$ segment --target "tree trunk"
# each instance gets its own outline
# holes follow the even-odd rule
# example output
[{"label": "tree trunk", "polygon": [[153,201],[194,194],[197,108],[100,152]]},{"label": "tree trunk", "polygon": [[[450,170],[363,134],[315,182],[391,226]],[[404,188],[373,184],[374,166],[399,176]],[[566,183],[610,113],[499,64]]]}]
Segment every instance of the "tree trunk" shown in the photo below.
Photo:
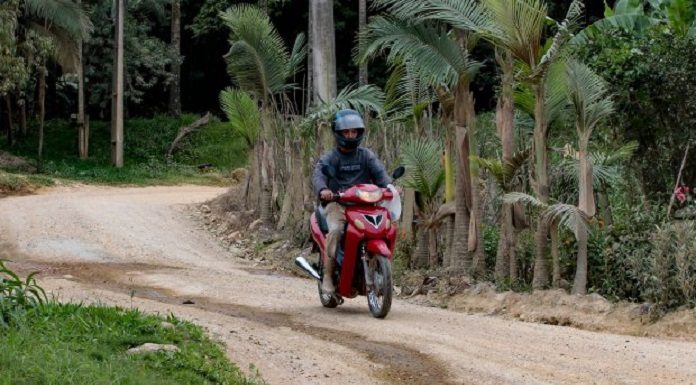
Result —
[{"label": "tree trunk", "polygon": [[[579,201],[578,208],[589,217],[593,217],[595,213],[595,207],[592,178],[592,165],[587,156],[587,150],[589,139],[589,135],[581,135],[578,154],[579,158]],[[579,225],[576,232],[577,242],[578,246],[576,272],[572,292],[574,294],[586,294],[588,259],[587,251],[588,243],[588,234],[585,227]]]},{"label": "tree trunk", "polygon": [[429,233],[428,229],[423,226],[419,225],[417,230],[416,239],[416,251],[413,258],[413,268],[418,269],[424,268],[428,266],[429,252]]},{"label": "tree trunk", "polygon": [[10,94],[6,94],[4,98],[5,100],[7,111],[7,119],[8,123],[7,130],[7,143],[11,148],[14,144],[14,120],[13,113],[12,102]]},{"label": "tree trunk", "polygon": [[596,211],[594,198],[592,174],[592,165],[587,156],[587,143],[585,140],[579,147],[578,158],[579,156],[579,199],[578,208],[590,217],[594,216]]},{"label": "tree trunk", "polygon": [[[335,98],[337,93],[336,74],[335,33],[334,27],[333,4],[333,0],[310,0],[310,6],[312,14],[312,45],[313,85],[314,89],[313,102],[314,105],[331,101]],[[333,147],[333,140],[331,135],[324,135],[322,142],[323,151]]]},{"label": "tree trunk", "polygon": [[449,267],[453,265],[454,251],[455,225],[454,215],[449,215],[445,221],[445,249],[442,263],[443,267]]},{"label": "tree trunk", "polygon": [[261,143],[257,142],[250,151],[250,164],[245,183],[244,200],[246,210],[258,210],[261,192],[260,183],[260,166],[259,164]]},{"label": "tree trunk", "polygon": [[[367,0],[359,0],[359,17],[358,15],[359,23],[359,33],[361,34],[365,31],[367,22]],[[364,61],[359,64],[359,85],[368,85],[368,70],[367,63],[368,62]]]},{"label": "tree trunk", "polygon": [[586,229],[580,225],[576,234],[578,249],[576,270],[573,287],[572,288],[572,294],[586,294],[588,261],[587,249],[588,245],[588,235]]},{"label": "tree trunk", "polygon": [[45,62],[38,67],[38,98],[39,120],[39,132],[37,158],[37,168],[40,172],[43,164],[43,155],[44,133],[45,104],[46,82],[46,71]]},{"label": "tree trunk", "polygon": [[510,278],[510,255],[514,246],[512,239],[514,235],[509,232],[512,228],[512,212],[509,204],[503,204],[501,209],[500,222],[500,227],[499,240],[496,255],[495,265],[494,269],[495,281],[499,284],[503,283]]},{"label": "tree trunk", "polygon": [[431,269],[436,269],[438,266],[438,238],[437,233],[435,227],[428,230],[429,233],[428,238],[428,267]]},{"label": "tree trunk", "polygon": [[20,128],[20,132],[22,136],[22,137],[26,137],[28,132],[27,127],[27,119],[26,98],[23,98],[19,100],[19,112]]},{"label": "tree trunk", "polygon": [[[549,196],[548,157],[546,135],[546,125],[544,111],[544,104],[545,95],[543,82],[539,82],[533,85],[533,89],[535,97],[535,120],[533,150],[534,154],[534,175],[533,188],[539,200],[544,203],[548,203]],[[542,289],[548,286],[549,279],[548,274],[547,258],[548,232],[548,224],[539,218],[535,235],[535,255],[533,281],[532,285],[534,289]]]},{"label": "tree trunk", "polygon": [[411,188],[404,188],[404,199],[403,210],[401,218],[401,224],[399,228],[401,233],[409,237],[413,235],[413,225],[415,209],[415,191]]},{"label": "tree trunk", "polygon": [[470,94],[468,80],[462,77],[455,91],[455,98],[454,115],[456,127],[455,131],[457,156],[455,211],[455,231],[456,235],[454,247],[455,251],[455,267],[460,268],[468,273],[472,263],[472,257],[469,250],[470,212],[472,205],[472,196],[470,163],[469,159],[470,151],[469,138],[466,125],[469,121],[468,114],[474,109],[467,104],[474,100]]},{"label": "tree trunk", "polygon": [[177,117],[181,115],[181,95],[180,90],[181,68],[179,60],[181,49],[181,0],[172,0],[171,23],[171,49],[176,53],[176,60],[172,64],[171,68],[172,76],[172,80],[169,87],[169,110],[170,114]]},{"label": "tree trunk", "polygon": [[114,68],[115,85],[114,92],[115,107],[114,120],[111,133],[112,163],[115,167],[119,168],[123,167],[124,162],[123,155],[123,146],[124,134],[123,130],[124,120],[124,50],[123,40],[124,36],[125,0],[117,0],[116,20],[115,21],[116,39],[115,61],[116,65]]},{"label": "tree trunk", "polygon": [[[78,106],[77,119],[78,141],[78,154],[80,159],[84,160],[88,158],[89,139],[88,126],[85,115],[85,101],[84,78],[84,56],[83,58],[84,43],[80,40],[78,43],[78,65],[77,69],[78,81]],[[82,0],[78,0],[78,4],[82,4]]]},{"label": "tree trunk", "polygon": [[270,156],[272,156],[269,144],[265,140],[261,142],[261,156],[260,169],[261,177],[260,214],[260,218],[264,224],[270,224],[272,221],[272,185],[271,180],[272,176],[270,173]]},{"label": "tree trunk", "polygon": [[307,104],[304,107],[305,111],[309,110],[309,106],[314,104],[314,62],[313,58],[314,42],[314,14],[311,0],[309,0],[308,19],[308,34],[307,57],[307,86],[305,103]]},{"label": "tree trunk", "polygon": [[559,288],[561,283],[560,255],[560,246],[558,230],[558,224],[553,222],[550,226],[551,247],[552,261],[552,288]]},{"label": "tree trunk", "polygon": [[[502,157],[503,163],[508,163],[513,159],[515,147],[514,139],[514,68],[513,57],[509,51],[505,51],[502,56],[497,54],[497,60],[502,72],[502,91],[496,107],[496,123],[497,133],[502,143]],[[515,257],[515,241],[514,216],[512,204],[503,203],[501,208],[500,239],[496,255],[495,272],[496,282],[500,282],[510,278],[510,284],[514,286],[516,279],[516,263],[510,264]],[[514,264],[515,271],[511,270]]]}]

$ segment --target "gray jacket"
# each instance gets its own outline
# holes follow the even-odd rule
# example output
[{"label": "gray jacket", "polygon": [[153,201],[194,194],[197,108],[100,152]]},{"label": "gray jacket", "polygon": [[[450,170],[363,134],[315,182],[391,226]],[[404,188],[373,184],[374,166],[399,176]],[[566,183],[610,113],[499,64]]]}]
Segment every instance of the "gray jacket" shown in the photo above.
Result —
[{"label": "gray jacket", "polygon": [[[359,147],[354,151],[348,154],[341,152],[337,147],[324,154],[318,161],[315,166],[312,179],[315,192],[318,196],[320,191],[327,188],[335,192],[343,191],[357,184],[371,183],[381,187],[385,187],[392,182],[383,165],[372,151],[363,147]],[[336,171],[336,178],[330,178],[321,171],[324,164],[334,167]]]}]

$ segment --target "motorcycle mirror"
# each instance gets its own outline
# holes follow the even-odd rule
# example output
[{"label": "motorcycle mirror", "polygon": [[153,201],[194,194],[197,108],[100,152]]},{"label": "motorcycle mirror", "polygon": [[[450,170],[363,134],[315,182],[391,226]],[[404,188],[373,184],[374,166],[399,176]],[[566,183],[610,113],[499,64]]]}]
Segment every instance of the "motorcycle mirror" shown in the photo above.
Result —
[{"label": "motorcycle mirror", "polygon": [[392,175],[392,179],[396,180],[403,176],[405,172],[405,167],[403,166],[399,166],[394,170]]},{"label": "motorcycle mirror", "polygon": [[323,165],[321,169],[322,173],[327,176],[331,178],[335,178],[336,172],[335,168],[329,165]]}]

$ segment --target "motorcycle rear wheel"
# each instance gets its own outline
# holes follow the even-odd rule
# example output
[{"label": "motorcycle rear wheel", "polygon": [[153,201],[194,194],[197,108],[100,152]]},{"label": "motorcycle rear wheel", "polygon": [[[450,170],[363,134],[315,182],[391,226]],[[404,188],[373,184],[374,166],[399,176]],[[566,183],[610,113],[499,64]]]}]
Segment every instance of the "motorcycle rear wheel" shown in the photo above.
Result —
[{"label": "motorcycle rear wheel", "polygon": [[390,310],[392,299],[393,288],[392,283],[392,272],[391,261],[387,258],[381,255],[377,255],[373,258],[377,258],[373,280],[374,284],[372,288],[368,289],[367,297],[368,301],[368,306],[371,313],[375,318],[385,318]]}]

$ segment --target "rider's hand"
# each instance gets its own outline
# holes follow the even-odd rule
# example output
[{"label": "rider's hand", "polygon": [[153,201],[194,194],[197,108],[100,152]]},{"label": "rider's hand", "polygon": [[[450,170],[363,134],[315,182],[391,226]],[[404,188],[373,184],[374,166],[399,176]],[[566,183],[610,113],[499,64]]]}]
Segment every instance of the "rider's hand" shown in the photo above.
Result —
[{"label": "rider's hand", "polygon": [[333,192],[330,190],[328,189],[324,189],[320,191],[320,199],[323,201],[332,201],[333,199]]}]

